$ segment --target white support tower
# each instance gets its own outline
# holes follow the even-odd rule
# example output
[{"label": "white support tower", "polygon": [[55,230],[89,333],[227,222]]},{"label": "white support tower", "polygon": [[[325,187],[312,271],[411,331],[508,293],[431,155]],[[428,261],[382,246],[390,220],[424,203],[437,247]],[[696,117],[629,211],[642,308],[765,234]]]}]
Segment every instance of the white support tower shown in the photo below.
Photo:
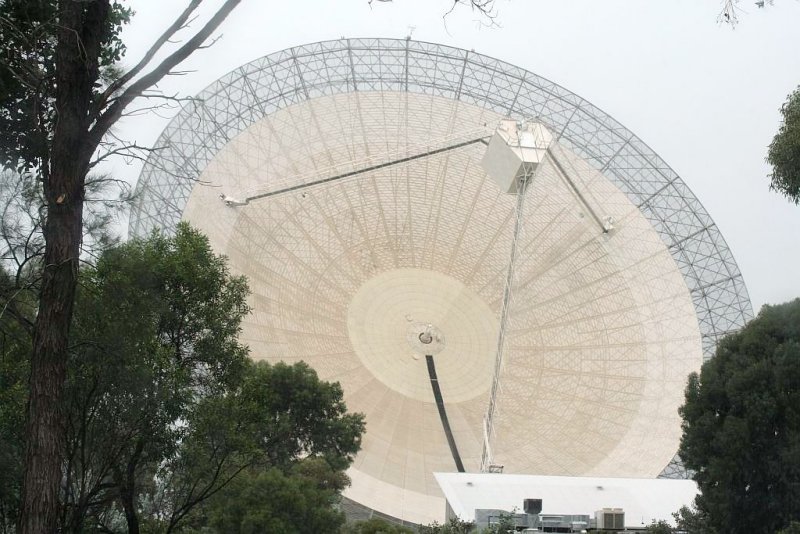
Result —
[{"label": "white support tower", "polygon": [[480,468],[481,472],[495,472],[502,471],[502,467],[495,463],[492,452],[492,443],[495,437],[494,418],[497,407],[497,395],[501,388],[500,380],[501,375],[515,279],[515,268],[521,232],[523,228],[523,215],[526,191],[534,179],[536,171],[547,155],[553,136],[545,126],[537,122],[519,122],[508,118],[500,121],[496,131],[491,139],[481,164],[488,174],[497,184],[501,190],[517,195],[510,255],[504,287],[494,364],[492,383],[483,431],[484,440]]}]

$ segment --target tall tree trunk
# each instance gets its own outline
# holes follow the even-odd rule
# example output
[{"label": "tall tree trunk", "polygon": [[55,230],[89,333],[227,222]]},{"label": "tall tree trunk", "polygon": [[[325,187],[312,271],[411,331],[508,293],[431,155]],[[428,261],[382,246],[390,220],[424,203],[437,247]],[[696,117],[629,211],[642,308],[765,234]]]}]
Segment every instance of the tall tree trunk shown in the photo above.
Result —
[{"label": "tall tree trunk", "polygon": [[76,288],[80,245],[82,234],[82,214],[85,179],[90,159],[104,135],[117,121],[128,104],[161,79],[202,45],[241,0],[227,0],[196,34],[149,72],[134,81],[110,104],[111,97],[126,84],[134,79],[168,40],[181,29],[200,3],[194,0],[155,44],[140,63],[99,96],[98,109],[92,110],[93,88],[98,79],[100,51],[109,37],[110,26],[106,22],[110,12],[110,0],[58,0],[56,59],[56,124],[50,144],[49,161],[42,162],[44,182],[43,187],[48,211],[43,233],[46,241],[42,282],[31,363],[30,390],[26,431],[26,450],[19,527],[20,534],[50,534],[57,529],[64,434],[64,418],[60,407],[66,378],[68,337]]},{"label": "tall tree trunk", "polygon": [[129,486],[126,485],[120,488],[120,498],[125,514],[126,522],[128,529],[128,534],[140,534],[138,515],[136,508],[136,498],[133,485]]},{"label": "tall tree trunk", "polygon": [[64,421],[61,405],[66,375],[68,337],[77,282],[80,243],[82,238],[82,212],[84,197],[84,184],[92,149],[87,156],[86,144],[92,88],[98,77],[98,59],[109,9],[109,0],[92,0],[88,2],[61,0],[59,4],[59,28],[56,52],[56,98],[57,122],[53,134],[48,171],[43,185],[47,207],[47,219],[44,227],[45,247],[43,275],[31,362],[30,390],[26,434],[26,450],[19,531],[23,534],[49,534],[56,531],[59,505],[59,488],[62,476],[62,455],[64,440]]},{"label": "tall tree trunk", "polygon": [[136,492],[136,470],[143,453],[145,442],[141,437],[138,439],[132,455],[124,473],[117,473],[117,482],[120,488],[120,500],[124,510],[128,529],[128,534],[139,534],[139,522],[136,504],[137,497]]}]

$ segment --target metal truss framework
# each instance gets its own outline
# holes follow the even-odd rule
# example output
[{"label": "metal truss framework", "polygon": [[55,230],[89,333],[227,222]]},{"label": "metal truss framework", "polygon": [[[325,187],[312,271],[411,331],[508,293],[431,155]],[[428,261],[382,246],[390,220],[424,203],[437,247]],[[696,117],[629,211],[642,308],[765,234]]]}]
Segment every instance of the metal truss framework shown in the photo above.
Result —
[{"label": "metal truss framework", "polygon": [[[436,44],[407,40],[367,39],[344,39],[305,45],[271,54],[234,70],[204,90],[166,128],[156,145],[163,148],[149,157],[140,178],[130,224],[131,236],[143,236],[157,228],[172,230],[180,220],[189,197],[202,172],[220,150],[237,135],[262,118],[293,105],[324,96],[367,91],[406,92],[446,98],[479,107],[504,116],[536,119],[548,127],[561,145],[575,153],[617,186],[647,219],[670,252],[690,292],[702,338],[704,358],[711,358],[719,338],[742,327],[753,315],[744,281],[729,249],[711,217],[676,173],[640,139],[600,109],[560,86],[523,69],[477,53]],[[687,476],[679,461],[673,460],[660,476],[674,478]]]}]

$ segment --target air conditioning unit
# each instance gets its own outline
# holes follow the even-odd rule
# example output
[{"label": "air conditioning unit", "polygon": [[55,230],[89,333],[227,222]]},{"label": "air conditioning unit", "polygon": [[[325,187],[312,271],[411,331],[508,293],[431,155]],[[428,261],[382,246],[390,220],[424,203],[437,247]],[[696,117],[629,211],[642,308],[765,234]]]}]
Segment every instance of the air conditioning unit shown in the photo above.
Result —
[{"label": "air conditioning unit", "polygon": [[523,509],[526,514],[533,515],[537,515],[541,513],[542,509],[542,499],[524,499],[523,504]]},{"label": "air conditioning unit", "polygon": [[596,526],[597,529],[613,530],[622,530],[625,528],[624,515],[623,509],[619,508],[604,508],[595,512]]}]

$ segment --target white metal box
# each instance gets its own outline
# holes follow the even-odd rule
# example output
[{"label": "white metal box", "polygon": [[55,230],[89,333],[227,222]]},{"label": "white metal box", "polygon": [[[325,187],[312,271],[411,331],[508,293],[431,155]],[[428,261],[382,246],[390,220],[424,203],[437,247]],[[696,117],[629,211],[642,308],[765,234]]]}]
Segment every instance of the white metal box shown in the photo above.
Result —
[{"label": "white metal box", "polygon": [[503,119],[491,139],[481,162],[482,167],[503,191],[512,194],[517,192],[519,179],[527,173],[532,173],[543,160],[549,146],[552,141],[552,134],[545,126],[537,122],[518,122],[512,119]]}]

